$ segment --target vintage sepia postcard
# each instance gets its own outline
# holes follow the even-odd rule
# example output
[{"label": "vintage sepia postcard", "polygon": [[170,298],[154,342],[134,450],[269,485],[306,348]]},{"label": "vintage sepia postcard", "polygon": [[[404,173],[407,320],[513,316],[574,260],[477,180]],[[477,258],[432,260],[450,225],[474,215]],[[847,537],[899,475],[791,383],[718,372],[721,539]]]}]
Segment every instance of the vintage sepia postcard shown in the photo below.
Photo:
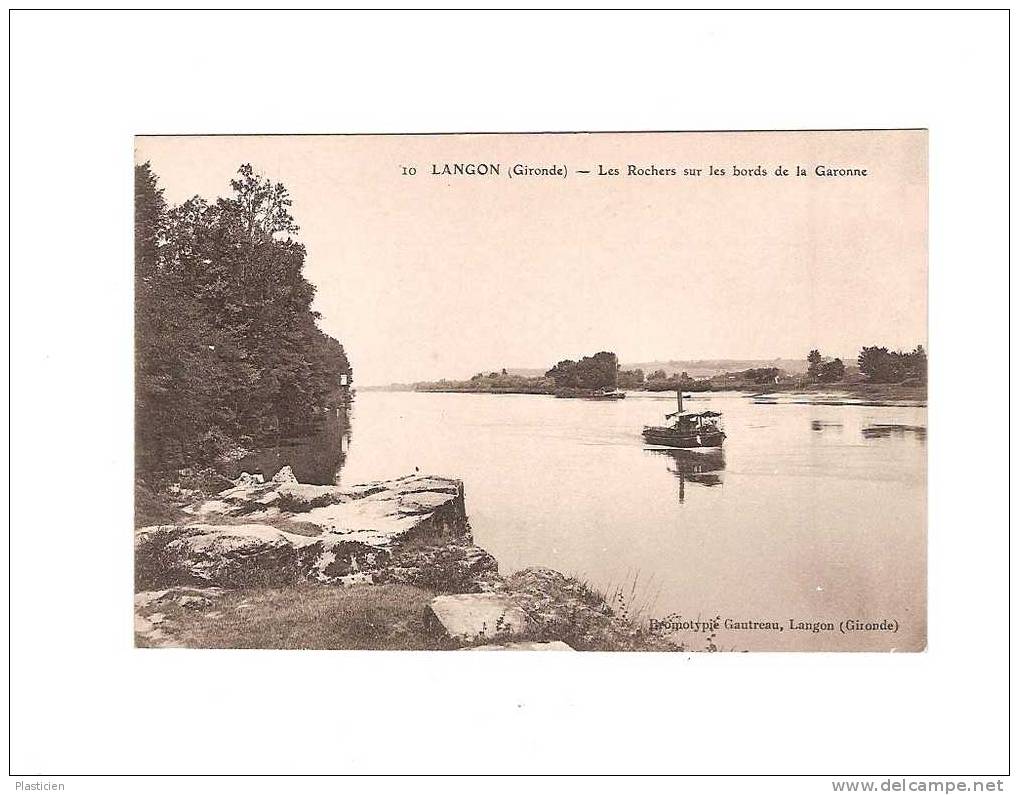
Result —
[{"label": "vintage sepia postcard", "polygon": [[139,136],[135,141],[135,330],[136,336],[135,641],[140,647],[715,652],[805,651],[919,652],[927,639],[927,134],[925,130],[806,131],[363,135]]}]

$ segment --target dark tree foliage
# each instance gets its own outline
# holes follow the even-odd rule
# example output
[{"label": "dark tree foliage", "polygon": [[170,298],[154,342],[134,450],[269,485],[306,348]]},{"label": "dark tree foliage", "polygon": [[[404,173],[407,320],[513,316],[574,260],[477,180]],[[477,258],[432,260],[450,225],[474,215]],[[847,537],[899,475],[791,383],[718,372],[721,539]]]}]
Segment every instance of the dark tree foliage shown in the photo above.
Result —
[{"label": "dark tree foliage", "polygon": [[640,367],[632,370],[619,370],[617,377],[617,386],[621,389],[642,389],[645,383],[645,376],[644,372]]},{"label": "dark tree foliage", "polygon": [[845,366],[841,359],[837,358],[832,360],[823,362],[818,369],[816,379],[824,383],[835,383],[843,380],[845,376]]},{"label": "dark tree foliage", "polygon": [[577,362],[570,360],[562,360],[546,372],[545,377],[554,379],[556,388],[574,388],[579,387],[579,375],[577,369]]},{"label": "dark tree foliage", "polygon": [[737,375],[746,381],[749,381],[755,384],[760,384],[773,383],[779,375],[781,371],[777,368],[772,367],[770,368],[753,368],[738,372]]},{"label": "dark tree foliage", "polygon": [[808,365],[807,375],[812,381],[824,383],[833,383],[841,381],[845,378],[846,368],[841,359],[837,358],[832,359],[822,356],[818,349],[812,349],[807,357]]},{"label": "dark tree foliage", "polygon": [[290,213],[292,202],[285,187],[261,177],[246,163],[231,182],[232,195],[210,202],[198,196],[169,209],[148,163],[136,167],[136,417],[138,462],[142,469],[167,469],[188,464],[209,463],[231,447],[298,433],[311,427],[319,410],[336,402],[341,396],[341,375],[351,376],[351,369],[342,345],[319,330],[311,306],[315,288],[302,276],[306,249],[292,237],[299,230]]},{"label": "dark tree foliage", "polygon": [[597,353],[590,357],[583,357],[578,363],[578,371],[581,388],[594,389],[601,389],[616,388],[619,367],[616,354],[602,351]]},{"label": "dark tree foliage", "polygon": [[820,369],[824,359],[818,349],[812,349],[807,358],[808,364],[808,368],[807,372],[809,377],[814,380],[819,379]]},{"label": "dark tree foliage", "polygon": [[905,353],[901,351],[890,351],[884,347],[864,347],[859,354],[857,362],[861,372],[869,381],[879,383],[900,383],[906,381],[913,381],[926,384],[927,372],[927,357],[923,346],[918,345],[913,351]]},{"label": "dark tree foliage", "polygon": [[575,362],[571,360],[563,360],[545,373],[546,377],[554,379],[556,389],[569,388],[592,389],[614,389],[617,385],[618,363],[616,354],[603,351]]}]

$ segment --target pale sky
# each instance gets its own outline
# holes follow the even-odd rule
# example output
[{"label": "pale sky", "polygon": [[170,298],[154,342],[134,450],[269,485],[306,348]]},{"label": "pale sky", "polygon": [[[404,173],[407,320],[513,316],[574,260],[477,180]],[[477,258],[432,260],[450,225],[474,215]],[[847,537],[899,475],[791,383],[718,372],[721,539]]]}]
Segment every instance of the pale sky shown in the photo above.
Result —
[{"label": "pale sky", "polygon": [[[709,133],[621,135],[174,137],[136,139],[136,161],[150,160],[171,204],[198,194],[210,199],[229,193],[229,180],[243,161],[289,188],[307,256],[305,274],[316,286],[320,326],[345,344],[360,385],[468,376],[505,367],[547,368],[559,360],[611,349],[623,362],[712,358],[804,358],[810,348],[852,358],[865,343],[905,349],[926,342],[927,224],[927,139],[925,131],[815,133]],[[500,176],[431,176],[432,163],[501,163]],[[629,164],[645,168],[726,168],[726,177],[625,176]],[[732,177],[732,165],[767,168],[804,166],[811,177]],[[507,177],[516,164],[568,167],[569,177]],[[868,168],[868,177],[819,178],[813,175],[816,166]],[[620,169],[624,176],[597,176],[599,167]],[[403,165],[417,167],[417,176],[403,176]]]}]

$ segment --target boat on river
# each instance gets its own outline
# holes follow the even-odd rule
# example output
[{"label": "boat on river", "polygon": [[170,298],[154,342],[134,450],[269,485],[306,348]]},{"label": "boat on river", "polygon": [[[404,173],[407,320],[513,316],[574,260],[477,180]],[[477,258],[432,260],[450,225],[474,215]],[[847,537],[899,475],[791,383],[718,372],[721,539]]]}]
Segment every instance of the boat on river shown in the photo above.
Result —
[{"label": "boat on river", "polygon": [[577,398],[591,400],[616,400],[623,399],[627,396],[625,392],[611,389],[592,389],[572,387],[563,387],[555,390],[555,397],[560,398]]},{"label": "boat on river", "polygon": [[644,426],[642,434],[646,444],[678,448],[716,448],[721,447],[726,436],[721,426],[721,413],[713,411],[693,412],[683,412],[683,391],[677,391],[678,410],[665,415],[665,419],[672,423],[664,426]]}]

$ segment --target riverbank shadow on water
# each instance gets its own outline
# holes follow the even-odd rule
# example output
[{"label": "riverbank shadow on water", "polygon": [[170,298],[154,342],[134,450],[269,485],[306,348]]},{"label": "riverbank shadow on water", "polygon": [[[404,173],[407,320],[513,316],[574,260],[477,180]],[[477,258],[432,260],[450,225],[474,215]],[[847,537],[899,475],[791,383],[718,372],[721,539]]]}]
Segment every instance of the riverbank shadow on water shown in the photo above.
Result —
[{"label": "riverbank shadow on water", "polygon": [[349,406],[326,410],[314,432],[306,436],[289,439],[282,439],[275,445],[261,448],[229,464],[226,468],[228,477],[235,478],[242,472],[262,474],[268,481],[285,466],[290,466],[298,481],[317,485],[333,485],[339,483],[339,474],[346,460],[352,438],[352,429]]}]

